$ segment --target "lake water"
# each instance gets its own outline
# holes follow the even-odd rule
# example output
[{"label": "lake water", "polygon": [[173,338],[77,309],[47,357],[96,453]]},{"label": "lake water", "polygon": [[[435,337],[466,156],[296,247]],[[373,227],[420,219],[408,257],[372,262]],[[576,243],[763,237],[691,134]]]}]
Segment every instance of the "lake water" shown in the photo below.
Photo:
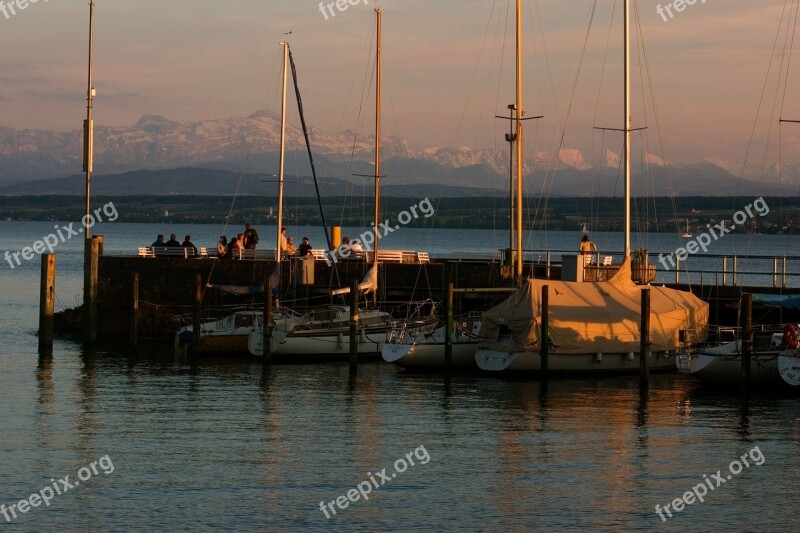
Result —
[{"label": "lake water", "polygon": [[[0,524],[9,531],[250,530],[289,531],[312,530],[453,530],[472,531],[535,530],[798,531],[800,524],[794,503],[800,499],[800,400],[797,396],[713,394],[678,374],[654,375],[649,392],[641,396],[636,377],[554,380],[543,395],[536,380],[477,375],[455,377],[448,384],[439,376],[407,373],[385,364],[363,364],[352,377],[346,365],[277,366],[266,376],[257,360],[202,361],[195,371],[164,349],[147,345],[134,355],[122,348],[102,345],[90,352],[71,340],[57,339],[52,357],[37,356],[38,259],[11,269],[5,262],[0,271],[0,361],[0,500],[11,520],[0,514]],[[502,231],[406,230],[392,235],[386,246],[450,252],[503,248],[506,237]],[[213,246],[221,230],[211,226],[107,224],[94,230],[106,236],[106,254],[132,253],[137,246],[150,244],[157,233],[191,234],[198,245]],[[80,301],[82,241],[77,237],[58,246],[57,309]],[[730,236],[718,242],[714,253],[790,253],[798,243],[795,238]],[[19,250],[54,230],[54,223],[0,223],[0,252]],[[580,234],[556,232],[527,247],[573,250]],[[672,501],[708,482],[715,488],[678,512]],[[8,508],[23,499],[39,505],[13,517]],[[600,247],[614,248],[617,235],[593,234]],[[322,234],[291,227],[290,234],[322,242]],[[359,497],[342,510],[335,501],[354,489]],[[663,522],[654,509],[670,504],[673,517]],[[650,236],[648,247],[657,251],[656,236]],[[662,250],[676,246],[665,237]],[[271,230],[259,227],[263,242]]]}]

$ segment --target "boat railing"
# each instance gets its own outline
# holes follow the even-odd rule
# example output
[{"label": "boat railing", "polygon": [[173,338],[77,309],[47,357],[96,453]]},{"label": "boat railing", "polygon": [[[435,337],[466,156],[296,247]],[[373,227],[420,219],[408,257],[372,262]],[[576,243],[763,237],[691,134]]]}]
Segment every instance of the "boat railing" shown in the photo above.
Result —
[{"label": "boat railing", "polygon": [[[209,322],[223,319],[238,312],[253,312],[260,313],[264,307],[248,306],[243,306],[240,304],[233,304],[231,305],[225,305],[203,306],[200,312],[200,318],[201,324]],[[193,322],[193,312],[186,312],[173,315],[181,326],[191,326]],[[184,308],[191,306],[183,306]]]}]

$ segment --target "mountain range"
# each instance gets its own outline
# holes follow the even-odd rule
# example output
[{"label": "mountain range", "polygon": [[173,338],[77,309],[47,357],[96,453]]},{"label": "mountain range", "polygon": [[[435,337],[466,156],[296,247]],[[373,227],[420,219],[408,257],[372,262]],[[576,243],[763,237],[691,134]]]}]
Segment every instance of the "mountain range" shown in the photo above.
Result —
[{"label": "mountain range", "polygon": [[[131,127],[95,126],[93,190],[98,194],[231,194],[231,185],[242,179],[241,194],[275,194],[274,175],[278,167],[279,117],[269,112],[258,112],[246,117],[187,122],[173,121],[157,115],[145,115]],[[508,154],[507,150],[475,149],[465,146],[417,147],[400,137],[382,138],[382,184],[393,195],[435,194],[448,196],[505,195],[508,187]],[[0,128],[0,194],[82,194],[82,131],[62,132]],[[800,180],[800,167],[784,168],[781,185],[775,168],[746,173],[742,180],[736,163],[710,157],[702,163],[672,167],[656,156],[645,154],[646,165],[635,162],[636,175],[646,172],[646,179],[636,179],[633,194],[694,196],[761,195],[796,195]],[[620,196],[622,183],[618,154],[607,150],[600,164],[590,162],[579,149],[563,148],[555,154],[535,150],[526,154],[526,193],[536,195],[545,192],[552,196]],[[314,128],[309,130],[317,173],[323,194],[342,194],[342,187],[371,185],[371,179],[357,176],[374,174],[374,138],[348,130],[332,134]],[[300,188],[313,187],[302,129],[287,126],[286,174],[298,177],[289,182]]]}]

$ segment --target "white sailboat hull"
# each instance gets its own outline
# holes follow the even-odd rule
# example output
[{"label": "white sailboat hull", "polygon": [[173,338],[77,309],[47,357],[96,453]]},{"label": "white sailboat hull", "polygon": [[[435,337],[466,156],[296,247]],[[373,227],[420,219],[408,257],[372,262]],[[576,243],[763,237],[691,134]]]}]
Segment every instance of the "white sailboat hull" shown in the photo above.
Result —
[{"label": "white sailboat hull", "polygon": [[800,355],[797,350],[792,349],[780,353],[778,357],[778,362],[779,374],[784,382],[794,387],[800,387]]},{"label": "white sailboat hull", "polygon": [[[383,347],[382,354],[384,361],[408,368],[445,368],[445,344],[446,326],[441,326],[431,331],[429,330],[403,334],[393,339]],[[480,329],[480,321],[473,319],[458,320],[454,325],[454,332],[452,344],[452,351],[451,368],[476,369],[475,354],[479,340],[477,334]]]},{"label": "white sailboat hull", "polygon": [[[292,316],[275,322],[272,333],[271,350],[273,356],[310,357],[329,356],[333,358],[349,356],[350,351],[349,334],[350,330],[349,319],[349,309],[335,306],[325,309],[319,309],[306,316]],[[364,356],[375,356],[381,353],[382,346],[390,339],[393,325],[389,314],[375,310],[360,310],[359,314],[358,343],[358,354]],[[260,325],[249,335],[248,348],[251,354],[263,357],[263,334]],[[327,315],[325,319],[319,318],[323,312]]]},{"label": "white sailboat hull", "polygon": [[[262,313],[258,311],[238,311],[228,316],[217,320],[208,321],[201,323],[200,336],[198,347],[199,353],[212,354],[248,354],[248,340],[249,336],[260,322]],[[179,329],[175,335],[175,344],[176,352],[184,351],[191,343],[191,338],[194,334],[192,325],[188,325]]]},{"label": "white sailboat hull", "polygon": [[[310,357],[319,356],[341,356],[345,358],[350,354],[349,330],[335,333],[311,335],[295,335],[291,334],[272,338],[272,354],[278,356],[306,356]],[[390,337],[390,327],[382,331],[370,331],[358,335],[358,355],[375,356],[381,353],[383,347]],[[258,356],[263,356],[262,332],[258,330],[250,334],[248,341],[248,348],[251,354]]]},{"label": "white sailboat hull", "polygon": [[[741,342],[737,341],[689,354],[683,354],[676,356],[676,365],[681,373],[689,375],[706,385],[738,387],[741,383],[742,377]],[[751,357],[750,372],[751,384],[757,386],[765,386],[781,384],[779,365],[779,350],[754,353]]]},{"label": "white sailboat hull", "polygon": [[[631,353],[619,354],[599,354],[595,353],[579,354],[566,354],[550,353],[548,357],[548,372],[563,373],[596,373],[600,374],[621,373],[635,373],[640,371],[640,363],[638,354]],[[477,365],[480,369],[494,372],[513,371],[528,372],[541,372],[541,357],[538,352],[518,351],[507,351],[482,347],[477,350],[475,356]],[[671,353],[652,353],[649,362],[649,367],[651,371],[668,370],[675,368]]]}]

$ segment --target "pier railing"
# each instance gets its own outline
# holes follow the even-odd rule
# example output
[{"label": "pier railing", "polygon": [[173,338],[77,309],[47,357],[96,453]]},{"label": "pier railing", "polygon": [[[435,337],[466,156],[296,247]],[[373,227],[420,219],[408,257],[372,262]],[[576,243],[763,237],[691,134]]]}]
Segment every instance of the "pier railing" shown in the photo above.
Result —
[{"label": "pier railing", "polygon": [[[653,283],[714,285],[715,286],[740,286],[786,288],[800,288],[800,255],[704,254],[693,255],[682,261],[674,260],[674,265],[666,259],[670,252],[665,252],[660,256],[659,252],[650,252],[648,262],[656,267],[656,277]],[[543,268],[548,278],[552,271],[551,267],[560,267],[562,256],[578,254],[577,250],[541,249],[524,250],[524,264]],[[500,251],[487,251],[486,253],[456,252],[452,254],[451,260],[462,261],[493,261],[502,262],[506,256]],[[592,252],[591,266],[603,265],[606,257],[612,257],[613,264],[620,264],[623,257],[622,250]]]}]

